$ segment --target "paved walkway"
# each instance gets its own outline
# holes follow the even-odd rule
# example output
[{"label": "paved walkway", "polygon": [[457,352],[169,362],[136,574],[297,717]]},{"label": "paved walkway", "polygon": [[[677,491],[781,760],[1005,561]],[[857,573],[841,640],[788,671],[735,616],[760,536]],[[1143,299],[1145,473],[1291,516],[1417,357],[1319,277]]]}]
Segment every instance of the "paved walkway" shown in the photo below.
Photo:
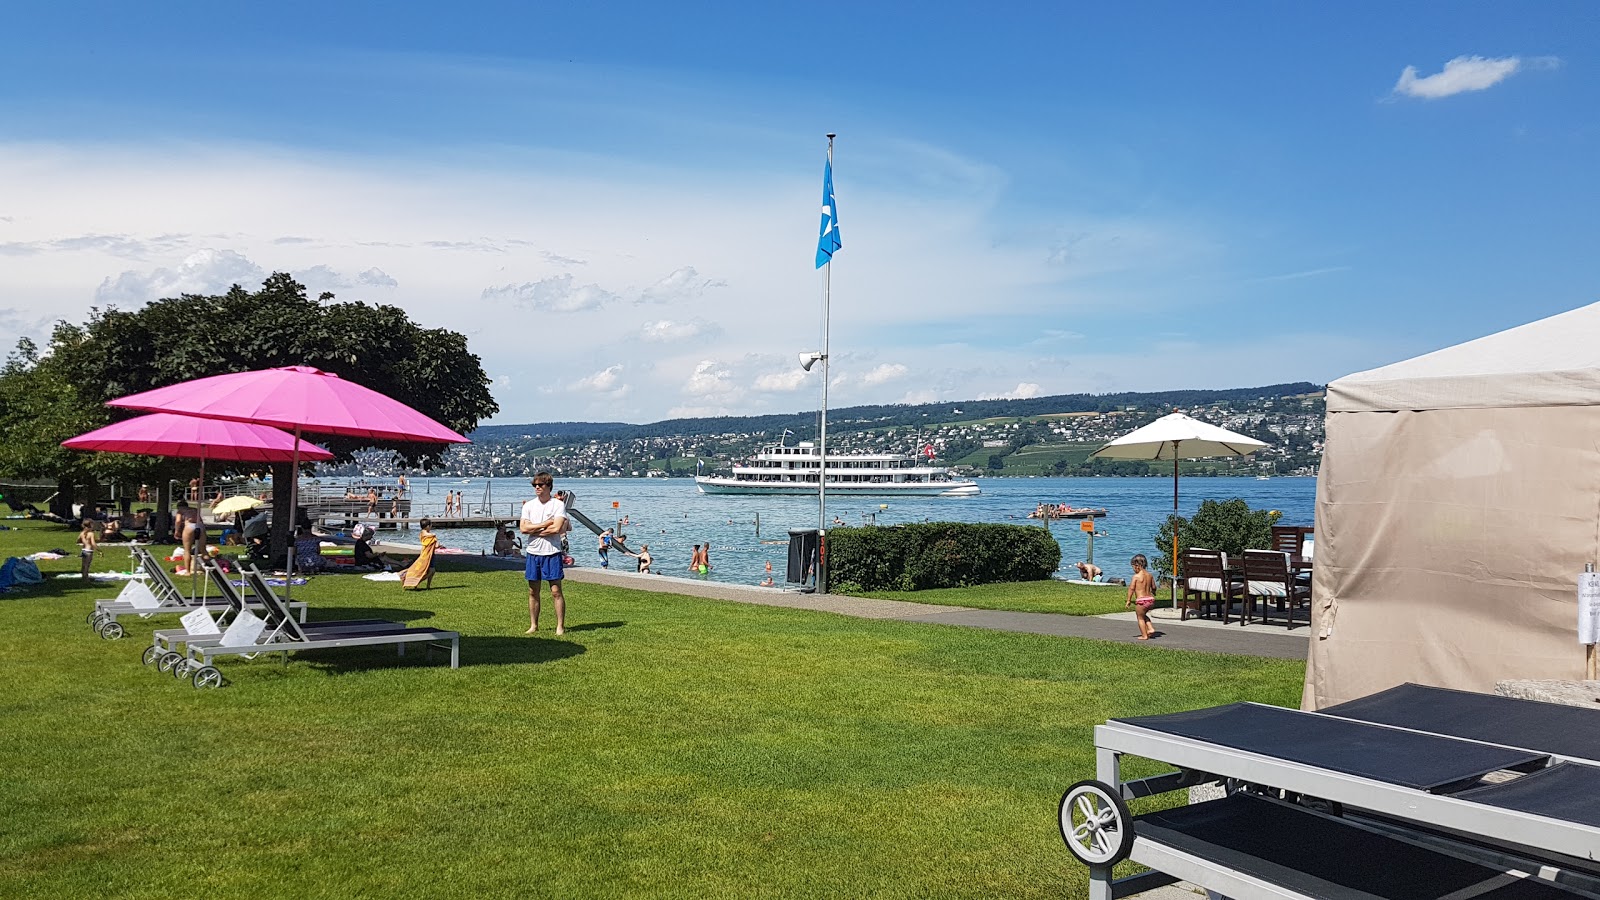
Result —
[{"label": "paved walkway", "polygon": [[988,610],[900,601],[801,593],[786,589],[728,584],[691,578],[576,567],[565,570],[569,580],[751,604],[814,610],[862,618],[916,622],[1045,635],[1078,637],[1195,651],[1302,660],[1307,657],[1309,626],[1287,631],[1279,625],[1225,625],[1209,620],[1179,621],[1176,612],[1158,609],[1153,615],[1158,636],[1147,642],[1139,642],[1132,612],[1103,616],[1089,616]]}]

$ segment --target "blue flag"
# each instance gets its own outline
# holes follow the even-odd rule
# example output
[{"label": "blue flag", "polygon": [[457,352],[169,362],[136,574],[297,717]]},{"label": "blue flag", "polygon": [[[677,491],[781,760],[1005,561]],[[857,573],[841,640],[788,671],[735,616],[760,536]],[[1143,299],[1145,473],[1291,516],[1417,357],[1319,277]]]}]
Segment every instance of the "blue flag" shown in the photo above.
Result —
[{"label": "blue flag", "polygon": [[831,261],[832,255],[842,247],[839,231],[830,160],[825,166],[820,229],[816,258],[816,267],[820,268]]}]

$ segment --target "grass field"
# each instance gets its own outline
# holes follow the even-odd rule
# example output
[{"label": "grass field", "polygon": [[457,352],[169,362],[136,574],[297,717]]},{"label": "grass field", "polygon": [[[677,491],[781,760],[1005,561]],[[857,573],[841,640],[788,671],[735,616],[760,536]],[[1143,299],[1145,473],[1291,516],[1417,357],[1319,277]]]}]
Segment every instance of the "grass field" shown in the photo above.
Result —
[{"label": "grass field", "polygon": [[[204,693],[138,664],[153,623],[124,618],[131,635],[115,643],[94,638],[82,621],[93,599],[116,591],[61,579],[0,600],[0,809],[0,895],[9,897],[512,896],[587,897],[1083,897],[1087,877],[1056,834],[1056,804],[1063,788],[1094,771],[1090,728],[1109,717],[1186,709],[1243,699],[1290,705],[1298,701],[1302,663],[863,619],[571,584],[568,636],[526,636],[525,589],[518,572],[456,571],[445,561],[428,592],[346,576],[322,576],[294,592],[321,618],[384,616],[462,631],[462,669],[374,649],[221,663],[227,685]],[[0,534],[0,557],[72,543],[73,531],[29,525]],[[72,558],[44,565],[50,574],[75,568]]]},{"label": "grass field", "polygon": [[[1118,586],[1091,586],[1046,580],[1044,581],[983,585],[971,587],[900,592],[890,591],[865,592],[860,596],[983,609],[1056,613],[1071,615],[1099,615],[1124,611],[1128,589]],[[1171,606],[1169,601],[1158,602],[1159,607]]]}]

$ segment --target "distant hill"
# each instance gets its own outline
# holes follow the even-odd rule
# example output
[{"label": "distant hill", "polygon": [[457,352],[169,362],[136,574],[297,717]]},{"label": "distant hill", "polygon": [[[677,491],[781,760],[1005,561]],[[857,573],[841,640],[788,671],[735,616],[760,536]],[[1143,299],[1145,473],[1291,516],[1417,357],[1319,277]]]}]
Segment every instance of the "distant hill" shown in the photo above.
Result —
[{"label": "distant hill", "polygon": [[[1130,407],[1188,407],[1226,401],[1280,398],[1322,393],[1324,387],[1314,383],[1302,382],[1246,388],[1100,394],[1071,394],[1022,399],[978,400],[909,405],[905,404],[871,405],[830,409],[829,425],[881,426],[941,423],[1000,417],[1029,417],[1053,413],[1104,412]],[[798,431],[815,426],[817,409],[770,415],[670,419],[648,424],[561,422],[482,426],[469,435],[474,441],[491,442],[520,439],[524,435],[536,435],[563,440],[625,440],[637,438],[760,432],[775,434],[786,428]]]}]

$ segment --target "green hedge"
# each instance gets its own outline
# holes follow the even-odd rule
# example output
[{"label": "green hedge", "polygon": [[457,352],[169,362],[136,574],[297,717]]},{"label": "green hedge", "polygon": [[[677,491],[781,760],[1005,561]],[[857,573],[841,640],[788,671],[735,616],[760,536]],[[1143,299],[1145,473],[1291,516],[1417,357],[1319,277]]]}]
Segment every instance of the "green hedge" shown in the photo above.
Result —
[{"label": "green hedge", "polygon": [[1049,579],[1060,565],[1061,547],[1044,528],[1012,525],[939,522],[887,527],[847,527],[828,530],[828,558],[830,589],[840,591],[917,590]]}]

